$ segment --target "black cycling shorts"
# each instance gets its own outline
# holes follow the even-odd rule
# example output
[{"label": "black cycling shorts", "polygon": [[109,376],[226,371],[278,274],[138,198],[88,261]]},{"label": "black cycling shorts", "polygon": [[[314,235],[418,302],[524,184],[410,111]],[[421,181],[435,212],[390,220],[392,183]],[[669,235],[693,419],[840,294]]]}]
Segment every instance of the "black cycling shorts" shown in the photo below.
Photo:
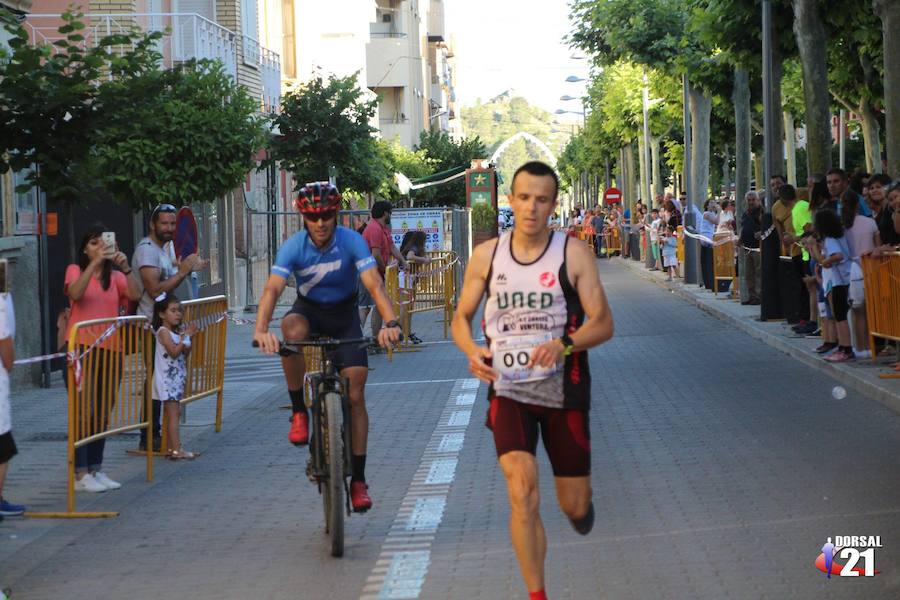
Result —
[{"label": "black cycling shorts", "polygon": [[[297,314],[302,316],[308,321],[311,335],[327,336],[336,339],[345,339],[362,338],[362,333],[355,296],[346,301],[330,305],[317,304],[299,296],[287,314]],[[337,370],[355,366],[368,367],[368,360],[366,348],[353,345],[344,345],[337,348],[333,354],[334,365]]]},{"label": "black cycling shorts", "polygon": [[591,467],[589,418],[587,410],[552,408],[522,403],[505,397],[496,396],[491,399],[486,424],[493,433],[498,458],[509,451],[524,451],[535,455],[537,445],[538,429],[549,457],[554,476],[561,477],[579,477],[589,475]]}]

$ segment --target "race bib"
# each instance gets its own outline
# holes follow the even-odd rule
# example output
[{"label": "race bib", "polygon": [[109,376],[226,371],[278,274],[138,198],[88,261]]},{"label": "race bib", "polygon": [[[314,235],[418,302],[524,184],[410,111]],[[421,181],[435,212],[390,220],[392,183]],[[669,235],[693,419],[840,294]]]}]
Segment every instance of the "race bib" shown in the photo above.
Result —
[{"label": "race bib", "polygon": [[501,381],[508,382],[527,382],[543,380],[552,376],[558,371],[556,365],[550,367],[528,366],[533,350],[540,345],[552,339],[550,332],[543,332],[535,335],[513,336],[491,342],[491,350],[493,357],[493,368],[499,372]]}]

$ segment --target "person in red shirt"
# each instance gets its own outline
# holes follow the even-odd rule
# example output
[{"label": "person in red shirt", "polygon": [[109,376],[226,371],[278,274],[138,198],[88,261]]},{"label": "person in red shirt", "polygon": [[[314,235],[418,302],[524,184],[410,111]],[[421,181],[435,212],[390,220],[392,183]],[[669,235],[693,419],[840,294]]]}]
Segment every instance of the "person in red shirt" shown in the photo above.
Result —
[{"label": "person in red shirt", "polygon": [[[372,207],[371,212],[371,218],[362,233],[364,239],[368,245],[376,262],[380,275],[384,278],[386,268],[392,257],[396,258],[402,268],[406,269],[406,260],[393,242],[391,234],[391,221],[392,205],[386,201],[376,201]],[[364,326],[368,315],[375,303],[365,286],[358,285],[358,303],[360,323]],[[372,311],[372,320],[371,324],[373,337],[376,338],[383,322],[379,311]]]}]

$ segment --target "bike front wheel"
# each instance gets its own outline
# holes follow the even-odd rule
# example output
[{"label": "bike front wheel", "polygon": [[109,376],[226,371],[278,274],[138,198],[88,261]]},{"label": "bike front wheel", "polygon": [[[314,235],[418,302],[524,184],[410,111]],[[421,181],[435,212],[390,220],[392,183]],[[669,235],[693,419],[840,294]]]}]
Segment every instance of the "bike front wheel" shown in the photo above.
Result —
[{"label": "bike front wheel", "polygon": [[344,442],[342,433],[343,423],[343,403],[341,395],[336,392],[326,392],[323,398],[325,414],[323,437],[325,444],[325,457],[327,461],[328,478],[325,484],[325,497],[326,525],[331,541],[331,554],[335,557],[342,557],[344,547]]}]

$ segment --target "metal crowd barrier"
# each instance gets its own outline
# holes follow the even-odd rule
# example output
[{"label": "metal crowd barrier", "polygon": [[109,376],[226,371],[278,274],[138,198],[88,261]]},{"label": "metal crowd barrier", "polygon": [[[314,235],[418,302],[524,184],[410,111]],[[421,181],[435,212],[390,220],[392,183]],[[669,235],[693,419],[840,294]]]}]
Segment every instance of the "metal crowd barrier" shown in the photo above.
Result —
[{"label": "metal crowd barrier", "polygon": [[411,290],[410,297],[411,306],[408,312],[415,313],[438,310],[443,312],[442,318],[444,338],[448,338],[448,327],[453,315],[455,300],[455,270],[460,262],[455,252],[449,251],[433,251],[427,253],[432,259],[430,264],[410,263],[405,276],[407,289]]},{"label": "metal crowd barrier", "polygon": [[678,225],[676,229],[676,258],[679,266],[678,271],[679,271],[678,275],[683,278],[682,267],[685,262],[685,240],[684,229],[682,225]]},{"label": "metal crowd barrier", "polygon": [[[861,260],[863,272],[866,310],[869,328],[869,344],[873,360],[877,359],[875,337],[900,342],[900,252],[892,252],[879,257],[863,256]],[[880,373],[879,378],[900,378],[900,373]]]},{"label": "metal crowd barrier", "polygon": [[[115,517],[119,512],[75,512],[75,450],[108,437],[134,430],[144,429],[151,440],[152,404],[143,400],[150,397],[152,381],[151,331],[147,319],[141,315],[124,317],[92,320],[73,324],[68,343],[69,366],[67,376],[68,398],[68,468],[67,511],[27,513],[29,517],[59,518],[82,518]],[[153,481],[153,453],[146,453],[146,480]]]},{"label": "metal crowd barrier", "polygon": [[184,405],[215,394],[216,402],[215,432],[221,432],[224,378],[224,367],[227,332],[227,298],[223,295],[182,302],[183,324],[196,323],[200,330],[191,340],[192,345],[187,364],[187,376],[184,397],[180,402]]},{"label": "metal crowd barrier", "polygon": [[719,281],[727,281],[731,283],[730,292],[733,295],[736,283],[735,260],[735,247],[732,233],[728,232],[716,233],[713,238],[714,272],[714,292],[717,297],[719,293]]}]

